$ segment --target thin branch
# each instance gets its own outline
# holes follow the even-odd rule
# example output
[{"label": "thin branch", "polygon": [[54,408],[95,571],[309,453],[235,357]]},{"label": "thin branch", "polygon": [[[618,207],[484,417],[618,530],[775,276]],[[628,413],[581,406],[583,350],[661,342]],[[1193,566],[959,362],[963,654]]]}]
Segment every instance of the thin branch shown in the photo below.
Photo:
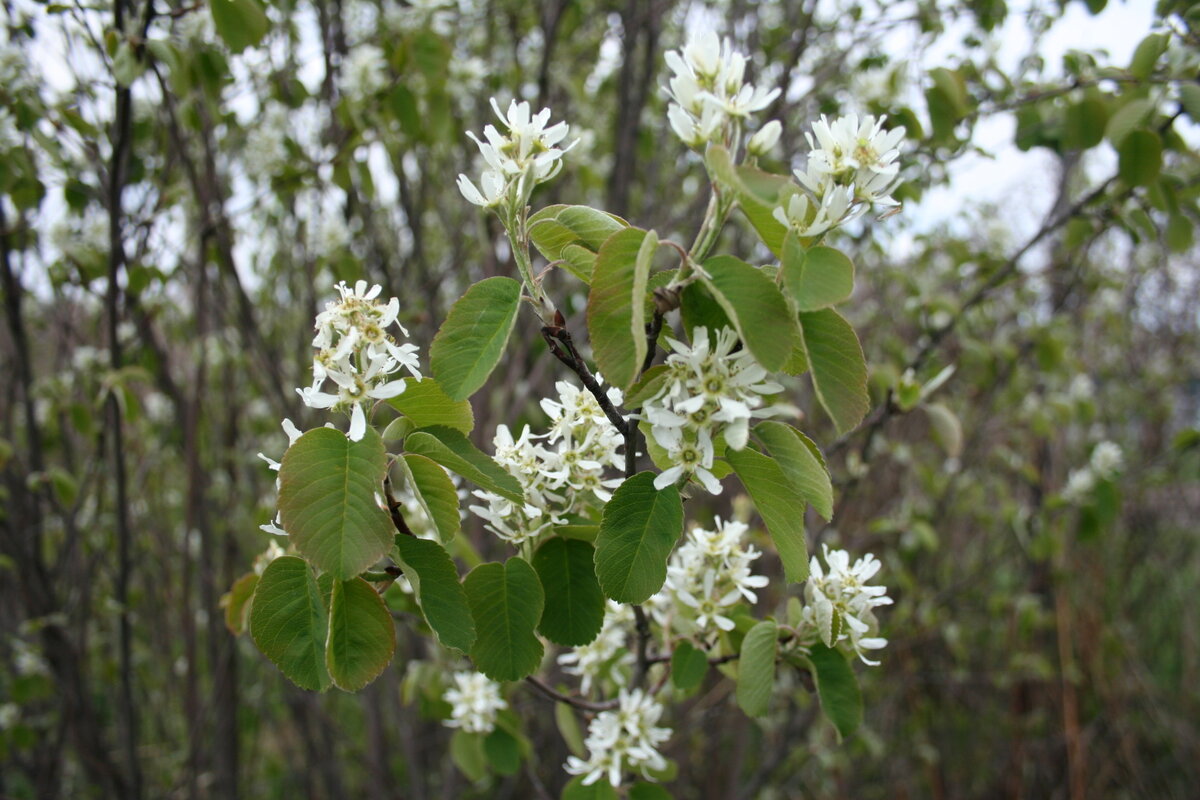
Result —
[{"label": "thin branch", "polygon": [[526,681],[543,695],[555,701],[564,703],[579,709],[592,712],[597,712],[615,709],[619,704],[619,700],[611,700],[599,702],[593,702],[559,692],[532,675],[525,677]]}]

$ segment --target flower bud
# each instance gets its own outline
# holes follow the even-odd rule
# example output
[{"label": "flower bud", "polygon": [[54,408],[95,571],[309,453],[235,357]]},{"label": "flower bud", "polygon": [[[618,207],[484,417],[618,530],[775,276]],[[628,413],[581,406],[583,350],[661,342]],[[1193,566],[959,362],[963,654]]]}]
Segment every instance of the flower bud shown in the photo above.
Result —
[{"label": "flower bud", "polygon": [[780,137],[782,129],[781,123],[777,120],[772,120],[761,127],[750,139],[747,146],[748,155],[757,157],[767,154],[777,143]]}]

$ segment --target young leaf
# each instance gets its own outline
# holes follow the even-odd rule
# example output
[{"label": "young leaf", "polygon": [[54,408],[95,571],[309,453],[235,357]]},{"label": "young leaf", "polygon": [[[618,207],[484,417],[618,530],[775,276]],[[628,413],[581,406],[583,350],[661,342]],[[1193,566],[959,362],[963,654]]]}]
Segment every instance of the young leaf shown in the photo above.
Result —
[{"label": "young leaf", "polygon": [[335,685],[345,691],[354,692],[372,682],[390,662],[395,648],[395,630],[391,615],[380,596],[368,582],[359,577],[349,581],[334,581],[330,607],[329,632],[325,655],[326,666]]},{"label": "young leaf", "polygon": [[560,645],[576,647],[593,641],[601,629],[605,610],[605,601],[595,574],[593,546],[586,541],[554,537],[545,541],[534,554],[532,564],[539,577],[547,600],[538,629],[547,639]]},{"label": "young leaf", "polygon": [[451,738],[449,748],[452,761],[470,782],[477,783],[487,776],[487,762],[483,747],[483,736],[479,734],[469,733],[460,729],[455,731]]},{"label": "young leaf", "polygon": [[318,428],[305,433],[285,452],[280,469],[279,509],[282,523],[298,551],[322,571],[331,573],[343,581],[353,578],[376,562],[391,547],[394,531],[390,518],[376,501],[386,470],[386,457],[382,438],[370,427],[361,441],[354,442],[333,428]]},{"label": "young leaf", "polygon": [[484,490],[493,492],[515,502],[523,503],[524,495],[520,483],[493,460],[477,448],[459,431],[440,425],[411,433],[405,440],[405,448],[409,453],[423,455],[474,483]]},{"label": "young leaf", "polygon": [[815,392],[820,403],[833,420],[839,433],[845,433],[858,425],[869,410],[869,397],[867,393],[867,370],[861,346],[851,326],[833,309],[798,314],[805,352],[811,371]]},{"label": "young leaf", "polygon": [[811,504],[824,519],[831,520],[833,512],[833,492],[830,476],[816,447],[803,433],[784,423],[776,421],[765,421],[753,427],[754,433],[760,439],[799,494]]},{"label": "young leaf", "polygon": [[760,270],[734,257],[723,255],[710,258],[702,266],[709,277],[701,279],[736,327],[739,336],[758,362],[769,371],[776,371],[782,368],[791,354],[795,324],[784,297],[775,283]]},{"label": "young leaf", "polygon": [[854,283],[854,265],[848,257],[836,249],[823,246],[813,247],[805,251],[790,232],[783,247],[782,264],[785,285],[800,311],[814,311],[841,303],[852,294]]},{"label": "young leaf", "polygon": [[796,502],[796,491],[778,463],[772,459],[748,447],[739,451],[727,450],[726,457],[751,497],[771,536],[784,567],[786,579],[790,582],[802,582],[808,575],[808,566],[804,527],[803,506]]},{"label": "young leaf", "polygon": [[709,171],[726,190],[732,192],[741,209],[764,243],[776,256],[780,255],[787,229],[773,217],[774,208],[780,204],[781,194],[790,182],[786,177],[770,174],[749,166],[734,167],[728,150],[720,146],[714,145],[707,148],[706,163]]},{"label": "young leaf", "polygon": [[649,247],[649,255],[644,255],[646,241],[657,245],[657,235],[635,228],[627,228],[614,233],[599,250],[593,272],[587,310],[587,325],[598,369],[612,385],[627,387],[635,380],[647,350],[644,329],[644,309],[643,302],[653,246]]},{"label": "young leaf", "polygon": [[468,400],[453,401],[433,378],[405,378],[406,390],[401,394],[388,400],[389,404],[412,421],[413,427],[420,428],[438,425],[456,429],[468,435],[474,428],[473,410]]},{"label": "young leaf", "polygon": [[476,637],[470,655],[479,671],[496,681],[513,681],[521,679],[537,670],[542,658],[544,648],[534,632],[542,614],[544,603],[543,591],[536,572],[527,562],[517,556],[502,564],[497,562],[482,564],[471,571],[463,583],[475,625]]},{"label": "young leaf", "polygon": [[673,485],[657,491],[654,487],[655,474],[643,472],[628,479],[618,487],[604,510],[598,535],[595,555],[596,575],[606,596],[622,603],[642,603],[660,589],[665,581],[667,559],[682,530],[683,520],[682,503],[677,489]]},{"label": "young leaf", "polygon": [[235,582],[227,594],[221,598],[221,605],[225,610],[225,620],[228,630],[236,636],[244,632],[247,625],[251,599],[261,577],[254,573],[245,574]]},{"label": "young leaf", "polygon": [[265,36],[269,28],[269,20],[257,0],[211,0],[210,5],[214,26],[218,34],[233,53],[240,53],[248,47],[257,45]]},{"label": "young leaf", "polygon": [[498,727],[484,738],[483,745],[484,752],[490,764],[497,774],[504,775],[514,775],[520,767],[520,754],[518,741],[508,732]]},{"label": "young leaf", "polygon": [[508,277],[496,276],[476,283],[454,304],[430,346],[430,368],[433,376],[452,400],[464,400],[483,386],[502,355],[516,319],[522,288],[520,283]]},{"label": "young leaf", "polygon": [[435,542],[398,534],[396,541],[400,565],[411,584],[424,617],[443,645],[466,653],[470,651],[475,639],[475,627],[466,595],[453,562],[447,552]]},{"label": "young leaf", "polygon": [[828,719],[833,723],[842,739],[854,732],[862,721],[863,709],[861,693],[854,672],[843,654],[818,642],[810,648],[809,660],[813,666],[813,672],[822,709]]},{"label": "young leaf", "polygon": [[330,677],[325,666],[324,649],[327,636],[327,612],[311,569],[303,559],[293,556],[282,556],[272,561],[266,568],[254,592],[249,622],[250,634],[259,650],[290,680],[301,688],[313,691],[324,691],[330,686]]},{"label": "young leaf", "polygon": [[442,467],[424,456],[410,453],[395,462],[405,474],[405,477],[416,499],[437,530],[439,540],[444,543],[451,541],[460,529],[460,521],[457,489]]},{"label": "young leaf", "polygon": [[772,688],[774,684],[778,633],[776,623],[768,620],[757,623],[745,636],[741,645],[737,684],[737,701],[742,710],[749,716],[762,716],[767,712]]},{"label": "young leaf", "polygon": [[602,246],[614,233],[628,227],[628,223],[608,213],[586,206],[577,206],[564,207],[557,215],[556,219],[575,233],[580,244],[594,252],[598,252]]},{"label": "young leaf", "polygon": [[707,672],[709,666],[706,654],[685,640],[676,645],[671,660],[671,679],[676,688],[686,691],[698,686],[703,680]]}]

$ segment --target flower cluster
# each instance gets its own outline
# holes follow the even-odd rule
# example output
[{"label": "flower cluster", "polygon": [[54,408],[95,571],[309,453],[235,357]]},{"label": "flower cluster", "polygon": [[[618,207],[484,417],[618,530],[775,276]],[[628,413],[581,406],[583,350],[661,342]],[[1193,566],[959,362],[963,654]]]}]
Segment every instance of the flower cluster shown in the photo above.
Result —
[{"label": "flower cluster", "polygon": [[[290,419],[284,418],[280,424],[288,439],[289,448],[303,434]],[[276,535],[288,535],[281,525],[280,516],[278,512],[271,522],[260,525],[262,531]],[[265,462],[271,470],[276,472],[280,471],[281,463],[260,452],[256,455]],[[276,489],[279,490],[279,479],[276,478]]]},{"label": "flower cluster", "polygon": [[[709,632],[714,626],[726,632],[734,628],[734,622],[722,612],[740,600],[758,601],[754,590],[768,585],[767,577],[751,574],[750,564],[762,554],[751,545],[741,544],[748,527],[743,523],[735,521],[724,522],[717,517],[714,531],[695,527],[688,532],[685,542],[674,552],[669,563],[665,589],[658,594],[667,596],[651,602],[661,625],[669,624],[661,610],[674,609],[694,617],[694,625],[699,632]],[[678,602],[668,602],[672,595]]]},{"label": "flower cluster", "polygon": [[[359,441],[366,432],[366,416],[362,406],[366,402],[398,396],[405,388],[404,380],[393,376],[405,368],[414,376],[420,377],[417,346],[399,343],[385,330],[394,323],[406,337],[408,332],[397,321],[400,300],[392,297],[386,304],[377,300],[382,288],[376,284],[368,290],[366,281],[358,281],[352,289],[343,282],[336,285],[342,299],[327,304],[326,310],[317,315],[315,325],[317,332],[312,344],[319,350],[313,361],[313,386],[296,390],[308,407],[347,410],[351,415],[349,439]],[[336,393],[322,392],[327,379],[335,384]]]},{"label": "flower cluster", "polygon": [[[780,89],[764,90],[744,81],[746,59],[742,54],[734,51],[728,39],[722,44],[715,32],[709,31],[690,38],[681,51],[667,51],[665,58],[674,75],[669,81],[667,91],[672,100],[668,109],[668,118],[673,130],[689,148],[701,149],[709,142],[732,144],[745,119],[767,107],[780,93]],[[747,145],[751,155],[760,155],[770,149],[780,137],[780,122],[772,121],[763,126]]]},{"label": "flower cluster", "polygon": [[829,122],[824,115],[813,126],[813,134],[806,134],[811,149],[805,170],[798,169],[793,172],[805,190],[792,195],[785,204],[775,209],[774,216],[780,223],[793,229],[802,237],[816,237],[859,216],[873,206],[894,207],[900,205],[890,196],[899,183],[898,145],[906,132],[902,126],[886,131],[882,128],[887,117],[866,116],[860,121],[857,115],[851,114]]},{"label": "flower cluster", "polygon": [[671,729],[656,727],[663,711],[662,705],[640,690],[627,691],[621,690],[618,697],[619,707],[614,711],[603,711],[590,723],[585,744],[590,752],[587,760],[570,755],[565,768],[569,774],[585,776],[581,782],[585,785],[592,785],[605,776],[613,787],[620,786],[623,770],[639,771],[645,776],[666,768],[666,761],[656,748],[670,737]]},{"label": "flower cluster", "polygon": [[721,485],[712,473],[715,437],[723,432],[727,446],[740,451],[747,443],[750,419],[772,416],[795,410],[788,406],[762,407],[762,396],[783,391],[781,386],[766,379],[768,374],[745,349],[732,353],[738,337],[734,331],[724,328],[711,337],[708,328],[695,328],[692,333],[692,346],[668,339],[672,352],[665,361],[668,371],[659,392],[644,403],[643,414],[650,423],[653,440],[665,450],[672,465],[655,479],[655,489],[661,489],[689,476],[695,476],[711,494],[721,494]]},{"label": "flower cluster", "polygon": [[607,677],[621,686],[626,678],[619,668],[623,665],[632,662],[634,656],[626,649],[628,630],[635,620],[631,607],[608,600],[605,615],[600,632],[592,642],[575,648],[558,656],[557,661],[565,673],[581,677],[581,692],[587,694],[595,682]]},{"label": "flower cluster", "polygon": [[1092,452],[1088,465],[1070,472],[1067,483],[1062,492],[1063,499],[1072,503],[1083,503],[1095,488],[1097,480],[1105,481],[1110,480],[1119,472],[1123,464],[1123,453],[1120,446],[1110,441],[1103,441],[1096,445]]},{"label": "flower cluster", "polygon": [[575,145],[577,140],[563,148],[556,147],[568,136],[569,127],[564,121],[547,127],[551,113],[549,107],[532,116],[529,103],[512,100],[506,114],[492,97],[491,106],[509,132],[504,136],[490,123],[484,130],[484,142],[469,131],[469,136],[476,142],[487,165],[481,176],[478,188],[464,173],[457,176],[458,189],[469,202],[487,208],[501,208],[510,213],[518,212],[524,208],[534,187],[554,177],[562,167],[561,156]]},{"label": "flower cluster", "polygon": [[495,728],[497,711],[508,707],[500,692],[500,685],[479,672],[462,672],[452,675],[456,686],[446,690],[443,696],[446,702],[451,704],[451,718],[445,721],[446,727],[459,728],[468,733],[489,733]]},{"label": "flower cluster", "polygon": [[[620,478],[604,479],[605,469],[623,467],[623,456],[619,451],[624,439],[610,422],[593,395],[565,381],[556,383],[559,400],[543,399],[540,404],[551,420],[551,428],[547,434],[533,435],[527,425],[515,440],[506,425],[499,425],[493,441],[496,461],[521,482],[525,501],[519,505],[494,493],[478,490],[473,493],[488,505],[474,505],[469,508],[485,520],[490,530],[517,546],[537,536],[554,524],[564,524],[566,515],[579,510],[593,497],[605,503],[611,496],[610,490],[621,483]],[[609,399],[619,406],[621,399],[619,389],[609,389]]]},{"label": "flower cluster", "polygon": [[813,639],[814,633],[828,648],[848,639],[852,649],[865,664],[876,665],[880,662],[868,659],[864,651],[881,649],[887,645],[887,639],[865,635],[879,628],[873,612],[874,607],[892,604],[885,587],[866,584],[881,568],[881,562],[870,553],[851,564],[849,554],[843,550],[831,550],[825,545],[822,552],[828,569],[823,569],[815,555],[810,560],[810,574],[805,587],[805,604],[800,625],[802,641]]}]

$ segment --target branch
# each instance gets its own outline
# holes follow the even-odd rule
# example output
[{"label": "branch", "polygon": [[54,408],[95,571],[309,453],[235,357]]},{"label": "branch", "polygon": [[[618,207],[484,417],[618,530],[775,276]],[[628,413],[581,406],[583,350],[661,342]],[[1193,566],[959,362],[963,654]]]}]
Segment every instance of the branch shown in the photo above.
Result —
[{"label": "branch", "polygon": [[596,712],[614,709],[619,705],[619,701],[613,700],[598,702],[588,701],[581,698],[570,696],[557,691],[534,676],[530,675],[524,679],[543,695],[555,701],[560,702],[585,711]]},{"label": "branch", "polygon": [[558,325],[541,327],[541,332],[552,354],[575,373],[595,398],[608,419],[622,435],[628,436],[628,431],[636,426],[625,420],[607,396],[576,349],[571,335],[562,324],[562,316],[558,313]]}]

